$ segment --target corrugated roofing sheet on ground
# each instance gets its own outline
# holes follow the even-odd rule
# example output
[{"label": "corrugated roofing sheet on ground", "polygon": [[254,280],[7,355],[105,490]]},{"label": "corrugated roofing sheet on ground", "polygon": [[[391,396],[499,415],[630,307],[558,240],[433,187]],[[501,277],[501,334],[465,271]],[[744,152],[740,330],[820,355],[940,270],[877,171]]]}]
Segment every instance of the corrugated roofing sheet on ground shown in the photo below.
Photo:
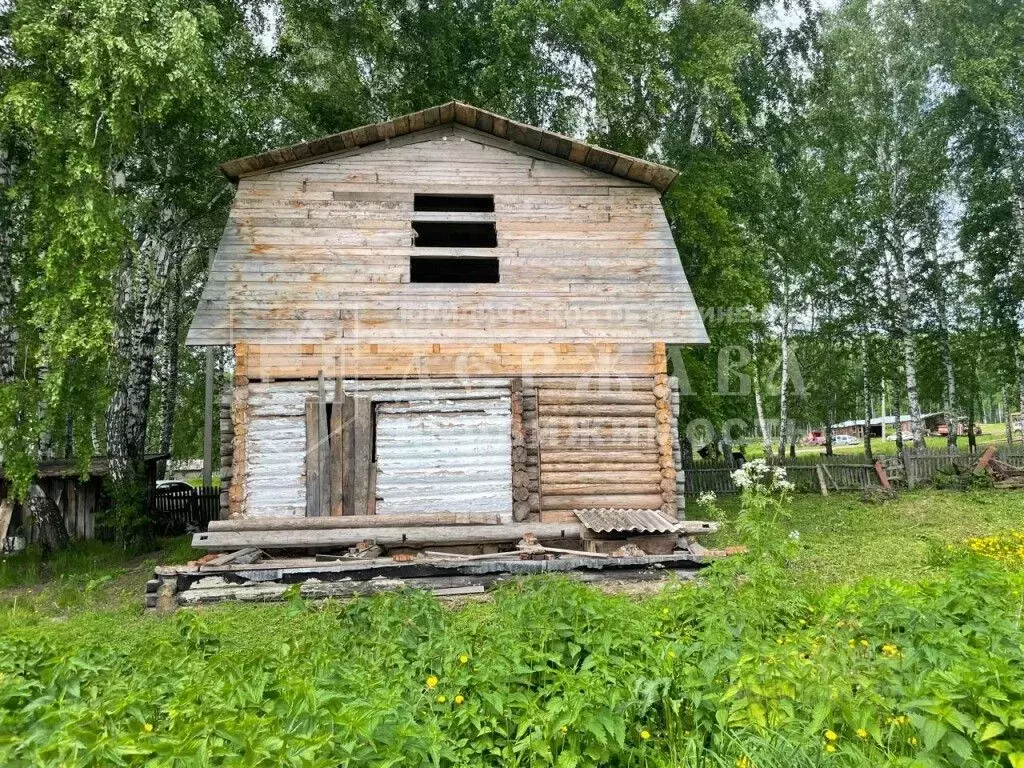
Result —
[{"label": "corrugated roofing sheet on ground", "polygon": [[659,511],[642,509],[624,509],[594,508],[573,511],[584,526],[590,530],[598,533],[613,532],[672,533],[679,531],[678,522],[668,518]]}]

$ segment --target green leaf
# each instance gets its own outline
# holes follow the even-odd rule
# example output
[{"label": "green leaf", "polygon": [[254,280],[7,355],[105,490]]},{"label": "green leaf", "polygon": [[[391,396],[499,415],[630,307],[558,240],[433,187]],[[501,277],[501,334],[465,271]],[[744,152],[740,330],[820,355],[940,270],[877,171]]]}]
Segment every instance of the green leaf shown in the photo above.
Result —
[{"label": "green leaf", "polygon": [[996,722],[989,722],[981,733],[980,740],[983,742],[996,737],[1005,732],[1006,728],[1003,724]]}]

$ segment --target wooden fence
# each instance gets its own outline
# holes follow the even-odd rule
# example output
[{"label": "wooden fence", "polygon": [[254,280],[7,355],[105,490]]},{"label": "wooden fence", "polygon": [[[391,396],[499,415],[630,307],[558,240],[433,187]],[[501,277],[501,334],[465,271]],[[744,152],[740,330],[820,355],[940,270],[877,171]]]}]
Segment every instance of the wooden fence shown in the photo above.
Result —
[{"label": "wooden fence", "polygon": [[[861,490],[881,487],[881,479],[876,467],[863,456],[851,455],[836,455],[829,457],[820,454],[782,459],[772,458],[772,464],[786,467],[788,479],[795,484],[797,492],[820,493],[823,484],[830,490]],[[936,474],[957,467],[961,470],[967,469],[977,461],[981,453],[951,452],[941,449],[906,449],[901,456],[877,456],[886,477],[896,486],[914,488],[931,482]],[[723,460],[712,461],[699,461],[684,470],[685,491],[688,496],[696,496],[709,491],[721,495],[738,493],[731,475],[738,467]],[[1001,460],[1014,466],[1024,468],[1024,445],[1003,445],[996,446]]]},{"label": "wooden fence", "polygon": [[185,533],[190,527],[205,530],[209,521],[219,519],[220,507],[220,489],[216,487],[203,487],[189,490],[158,491],[153,500],[151,515],[155,532],[159,535],[174,535]]}]

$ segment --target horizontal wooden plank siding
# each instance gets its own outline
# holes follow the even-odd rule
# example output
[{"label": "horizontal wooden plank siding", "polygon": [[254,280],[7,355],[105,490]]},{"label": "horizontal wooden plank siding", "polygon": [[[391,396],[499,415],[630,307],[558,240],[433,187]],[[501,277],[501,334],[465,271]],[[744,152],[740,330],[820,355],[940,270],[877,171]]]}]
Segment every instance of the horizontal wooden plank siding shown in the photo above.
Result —
[{"label": "horizontal wooden plank siding", "polygon": [[[707,339],[656,190],[643,184],[533,153],[463,127],[449,125],[395,143],[243,177],[188,338],[190,344],[248,344],[261,347],[263,369],[283,378],[309,375],[302,353],[290,349],[291,344],[334,346],[352,375],[391,375],[411,359],[439,357],[427,370],[428,375],[455,375],[460,345],[472,356],[467,373],[511,374],[532,369],[542,373],[583,373],[599,369],[598,357],[614,346],[628,373],[651,373],[631,361],[631,347],[657,342],[702,343]],[[500,282],[491,284],[411,283],[411,256],[489,256],[499,259]],[[498,248],[415,248],[413,219],[436,221],[495,221]],[[416,192],[494,195],[493,214],[419,213],[412,209]],[[514,349],[484,353],[495,342]],[[393,353],[369,351],[373,345],[388,346]],[[291,369],[285,358],[300,358]]]}]

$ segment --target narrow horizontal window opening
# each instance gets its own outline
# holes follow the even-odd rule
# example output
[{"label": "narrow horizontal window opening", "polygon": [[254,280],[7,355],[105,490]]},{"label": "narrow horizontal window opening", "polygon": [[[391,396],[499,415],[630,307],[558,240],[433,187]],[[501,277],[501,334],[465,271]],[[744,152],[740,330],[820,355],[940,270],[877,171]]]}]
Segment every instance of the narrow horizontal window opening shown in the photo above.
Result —
[{"label": "narrow horizontal window opening", "polygon": [[498,283],[500,279],[498,257],[447,258],[423,257],[412,256],[410,266],[411,282],[416,283]]},{"label": "narrow horizontal window opening", "polygon": [[494,195],[455,195],[433,194],[414,194],[414,210],[429,212],[494,212]]},{"label": "narrow horizontal window opening", "polygon": [[412,225],[416,235],[413,243],[418,247],[492,248],[497,247],[496,227],[494,222],[429,222],[413,221]]}]

